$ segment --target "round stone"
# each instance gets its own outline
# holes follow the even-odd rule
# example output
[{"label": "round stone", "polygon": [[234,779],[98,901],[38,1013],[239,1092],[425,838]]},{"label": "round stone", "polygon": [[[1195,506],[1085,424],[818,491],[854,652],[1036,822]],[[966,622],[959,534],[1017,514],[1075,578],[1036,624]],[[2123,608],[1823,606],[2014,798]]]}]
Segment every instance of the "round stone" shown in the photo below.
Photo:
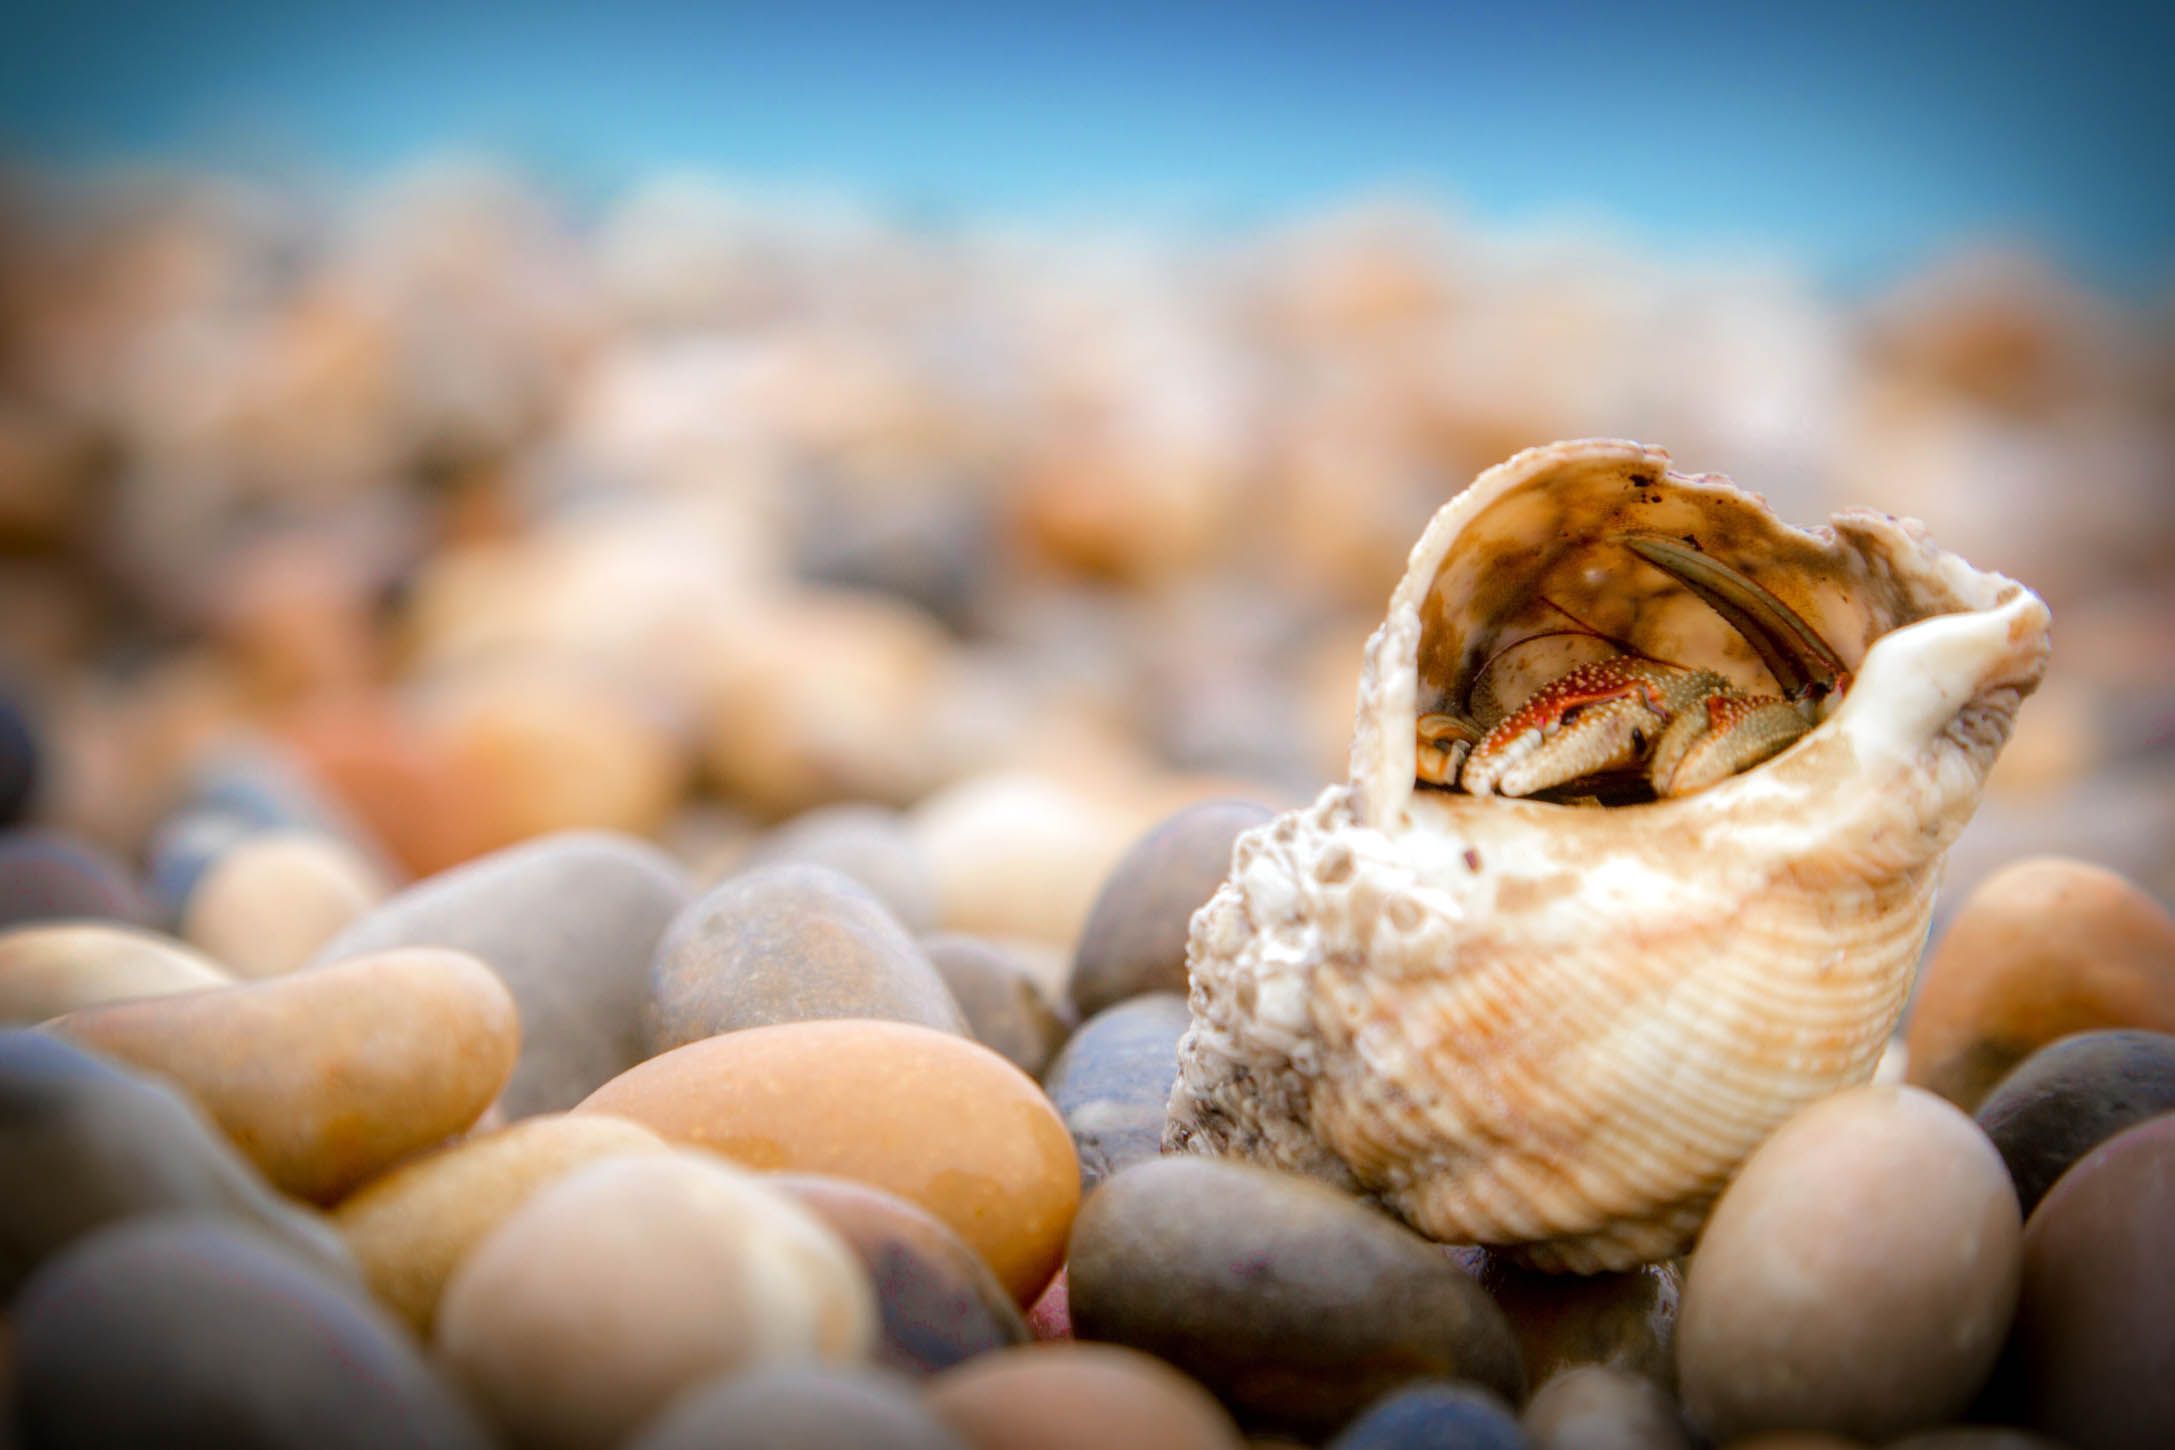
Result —
[{"label": "round stone", "polygon": [[933,793],[907,813],[908,828],[937,876],[941,923],[950,930],[1069,946],[1076,941],[1099,886],[1138,830],[1134,811],[1071,782],[1041,772],[1010,770],[969,777]]},{"label": "round stone", "polygon": [[1128,999],[1093,1016],[1076,1031],[1047,1071],[1045,1087],[1072,1135],[1081,1166],[1083,1193],[1124,1168],[1159,1157],[1170,1092],[1177,1075],[1177,1047],[1192,1018],[1185,998],[1160,992]]},{"label": "round stone", "polygon": [[5,692],[0,692],[0,829],[14,826],[28,815],[39,788],[43,753],[30,716],[21,702]]},{"label": "round stone", "polygon": [[1989,876],[1967,899],[1923,969],[1907,1027],[1908,1079],[1970,1110],[2011,1069],[2038,1048],[2073,1033],[2121,1026],[2175,1034],[2175,918],[2129,881],[2103,867],[2047,856],[2015,863]]},{"label": "round stone", "polygon": [[1127,850],[1100,890],[1078,940],[1069,992],[1079,1011],[1090,1015],[1128,998],[1150,992],[1186,992],[1186,949],[1190,919],[1229,874],[1233,844],[1240,833],[1274,819],[1269,807],[1250,801],[1224,800],[1192,805],[1165,819]]},{"label": "round stone", "polygon": [[994,942],[965,934],[942,933],[922,938],[920,945],[961,1009],[975,1038],[1010,1060],[1024,1072],[1039,1078],[1071,1030],[1069,1014],[1049,999],[1033,970],[1014,953]]},{"label": "round stone", "polygon": [[491,1105],[512,1070],[519,1040],[513,1002],[497,978],[475,958],[456,951],[418,948],[357,958],[316,971],[219,989],[89,1007],[57,1020],[50,1029],[99,1052],[173,1080],[278,1187],[301,1198],[329,1202],[392,1164],[469,1126]]},{"label": "round stone", "polygon": [[667,1151],[664,1142],[644,1127],[602,1114],[554,1115],[532,1117],[495,1132],[471,1137],[404,1164],[366,1185],[339,1205],[333,1216],[377,1298],[419,1334],[429,1335],[445,1285],[466,1255],[495,1227],[545,1186],[590,1163],[622,1154]]},{"label": "round stone", "polygon": [[2007,1329],[2018,1289],[2020,1227],[2016,1199],[1998,1154],[1969,1118],[1931,1093],[1912,1088],[1866,1086],[1839,1093],[1799,1113],[1757,1149],[1716,1205],[1689,1267],[1676,1330],[1681,1395],[1694,1425],[1720,1440],[1767,1430],[1816,1430],[1879,1440],[1943,1423],[1962,1410],[1989,1375]]},{"label": "round stone", "polygon": [[353,1278],[354,1267],[337,1234],[313,1214],[275,1193],[193,1106],[171,1089],[44,1032],[0,1030],[0,1178],[8,1187],[0,1196],[0,1300],[5,1300],[37,1265],[85,1234],[135,1215],[169,1212],[228,1218],[336,1277]]},{"label": "round stone", "polygon": [[909,932],[931,931],[937,920],[937,890],[933,872],[896,811],[870,804],[839,804],[810,810],[777,827],[753,845],[749,865],[792,863],[823,866],[847,875],[876,897]]},{"label": "round stone", "polygon": [[1240,1435],[1226,1411],[1199,1385],[1156,1358],[1111,1344],[1042,1344],[982,1357],[931,1380],[924,1400],[976,1450],[1240,1450]]},{"label": "round stone", "polygon": [[149,907],[126,868],[107,853],[57,833],[34,829],[0,830],[0,930],[26,923],[81,919],[140,925],[150,920]]},{"label": "round stone", "polygon": [[875,1339],[876,1313],[868,1285],[849,1249],[789,1196],[709,1155],[685,1152],[613,1158],[592,1164],[542,1190],[492,1231],[459,1268],[441,1299],[436,1329],[438,1353],[512,1441],[541,1450],[599,1450],[619,1443],[675,1397],[724,1373],[786,1357],[858,1362]]},{"label": "round stone", "polygon": [[641,841],[599,833],[568,833],[512,847],[414,885],[359,919],[318,951],[314,965],[406,946],[444,946],[472,953],[493,969],[511,990],[521,1017],[521,1055],[501,1104],[510,1118],[564,1109],[645,1056],[642,1027],[649,964],[659,937],[689,899],[684,875],[663,853]]},{"label": "round stone", "polygon": [[977,1355],[1024,1343],[1030,1337],[1018,1309],[985,1262],[952,1231],[924,1210],[890,1193],[850,1180],[814,1175],[774,1175],[765,1181],[788,1192],[832,1229],[856,1254],[876,1294],[882,1329],[875,1362],[911,1375],[934,1373]]},{"label": "round stone", "polygon": [[1521,1422],[1533,1450],[1691,1450],[1691,1441],[1673,1400],[1649,1376],[1591,1362],[1566,1368],[1545,1381],[1527,1404]]},{"label": "round stone", "polygon": [[2124,1128],[2175,1109],[2175,1035],[2130,1029],[2113,1029],[2070,1036],[2035,1052],[1997,1085],[1979,1106],[1974,1118],[1995,1144],[2008,1167],[2027,1220],[2048,1189],[2079,1157]]},{"label": "round stone", "polygon": [[106,1002],[203,990],[232,984],[232,978],[214,962],[176,940],[147,930],[94,923],[32,924],[0,932],[0,1023],[34,1024],[77,1009]]},{"label": "round stone", "polygon": [[1396,1390],[1366,1410],[1329,1443],[1329,1450],[1529,1450],[1517,1418],[1497,1395],[1474,1386],[1443,1382],[1418,1383]]},{"label": "round stone", "polygon": [[1674,1332],[1682,1282],[1678,1270],[1670,1264],[1653,1264],[1629,1271],[1586,1276],[1544,1274],[1521,1268],[1500,1255],[1485,1254],[1477,1270],[1480,1283],[1507,1318],[1519,1342],[1529,1385],[1542,1385],[1561,1370],[1578,1365],[1603,1365],[1641,1375],[1667,1387],[1674,1383]]},{"label": "round stone", "polygon": [[625,1446],[627,1450],[969,1450],[964,1441],[930,1412],[908,1385],[886,1374],[818,1364],[794,1364],[750,1370],[681,1396]]},{"label": "round stone", "polygon": [[995,1053],[959,1036],[901,1023],[833,1019],[748,1029],[688,1044],[635,1067],[598,1090],[581,1107],[628,1117],[671,1139],[706,1146],[753,1168],[818,1173],[855,1179],[896,1194],[934,1214],[988,1262],[1017,1304],[1031,1302],[1058,1266],[1078,1198],[1078,1166],[1062,1121],[1035,1084]]},{"label": "round stone", "polygon": [[1140,1164],[1105,1181],[1083,1206],[1072,1237],[1068,1274],[1072,1328],[1082,1338],[1121,1342],[1162,1357],[1210,1387],[1247,1423],[1322,1437],[1404,1382],[1431,1377],[1470,1379],[1517,1401],[1525,1388],[1517,1345],[1503,1317],[1475,1282],[1436,1247],[1377,1212],[1319,1182],[1227,1160],[1186,1156]]},{"label": "round stone", "polygon": [[38,1272],[11,1308],[17,1339],[17,1415],[28,1444],[126,1447],[217,1446],[287,1450],[294,1446],[375,1447],[394,1445],[482,1450],[490,1443],[470,1411],[427,1365],[404,1335],[354,1293],[327,1283],[248,1234],[201,1221],[154,1217],[111,1228],[85,1240]]},{"label": "round stone", "polygon": [[647,1026],[650,1051],[661,1052],[724,1032],[814,1019],[867,1018],[902,1021],[964,1035],[967,1023],[933,965],[895,918],[864,887],[827,866],[786,864],[754,868],[724,881],[681,912],[658,944],[653,964]]},{"label": "round stone", "polygon": [[235,843],[210,864],[186,901],[181,920],[183,936],[235,974],[253,979],[283,974],[300,966],[331,938],[379,902],[388,888],[376,870],[360,852],[332,837],[303,831],[259,832]]},{"label": "round stone", "polygon": [[2175,1296],[2175,1115],[2165,1115],[2131,1127],[2086,1154],[2048,1191],[2024,1234],[2024,1274],[2012,1351],[2032,1425],[2063,1443],[2105,1450],[2175,1444],[2175,1337],[2167,1317]]}]

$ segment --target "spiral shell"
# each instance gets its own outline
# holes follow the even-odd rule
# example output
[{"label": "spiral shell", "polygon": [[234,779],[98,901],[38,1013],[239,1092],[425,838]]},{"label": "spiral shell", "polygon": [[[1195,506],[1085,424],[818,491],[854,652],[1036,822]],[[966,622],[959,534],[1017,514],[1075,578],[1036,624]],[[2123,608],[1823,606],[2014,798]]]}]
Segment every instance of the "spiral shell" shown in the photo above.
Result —
[{"label": "spiral shell", "polygon": [[[1182,1042],[1165,1148],[1253,1157],[1372,1196],[1433,1239],[1503,1246],[1534,1267],[1592,1273],[1684,1252],[1731,1173],[1769,1132],[1804,1104],[1870,1077],[1904,1003],[1946,850],[1971,815],[2018,706],[2046,667],[2048,611],[2026,587],[1940,551],[1915,522],[1854,509],[1811,531],[1789,527],[1723,477],[1677,475],[1659,448],[1593,439],[1534,448],[1489,471],[1440,511],[1419,541],[1363,664],[1349,782],[1238,840],[1230,877],[1194,919],[1189,944],[1191,1027]],[[1416,787],[1414,722],[1422,712],[1463,707],[1479,689],[1514,700],[1590,655],[1599,641],[1712,670],[1747,690],[1774,689],[1754,648],[1692,590],[1625,551],[1630,534],[1671,536],[1753,579],[1818,632],[1849,672],[1849,688],[1816,727],[1775,758],[1693,795],[1600,809]],[[1589,632],[1553,629],[1576,616]]]}]

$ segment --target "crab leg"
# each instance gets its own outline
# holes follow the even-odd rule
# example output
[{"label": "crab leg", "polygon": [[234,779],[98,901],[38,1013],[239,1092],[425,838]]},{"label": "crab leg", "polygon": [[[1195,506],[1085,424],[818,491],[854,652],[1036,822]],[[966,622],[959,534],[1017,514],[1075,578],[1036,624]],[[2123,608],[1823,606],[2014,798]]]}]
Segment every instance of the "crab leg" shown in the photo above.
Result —
[{"label": "crab leg", "polygon": [[1778,754],[1812,728],[1798,706],[1776,696],[1713,695],[1672,719],[1655,745],[1648,776],[1657,797],[1679,796],[1698,791]]},{"label": "crab leg", "polygon": [[1663,535],[1634,534],[1621,537],[1625,547],[1687,588],[1721,616],[1753,648],[1790,702],[1817,701],[1846,683],[1847,671],[1842,661],[1810,625],[1773,594],[1746,575],[1690,545]]}]

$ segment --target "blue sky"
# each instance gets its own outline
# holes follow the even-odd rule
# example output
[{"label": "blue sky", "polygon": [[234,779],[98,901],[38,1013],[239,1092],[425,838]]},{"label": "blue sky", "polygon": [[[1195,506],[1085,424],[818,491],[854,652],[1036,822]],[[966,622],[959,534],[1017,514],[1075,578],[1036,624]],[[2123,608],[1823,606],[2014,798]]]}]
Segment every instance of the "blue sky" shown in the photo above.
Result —
[{"label": "blue sky", "polygon": [[1432,192],[1485,223],[1602,216],[1656,245],[1776,252],[1842,281],[1876,280],[1946,247],[1999,238],[2040,244],[2090,280],[2151,292],[2175,282],[2175,103],[2163,72],[2175,49],[2175,6],[2087,4],[1302,5],[1008,5],[417,3],[50,3],[10,4],[0,56],[0,150],[38,162],[182,158],[228,164],[305,163],[365,174],[449,148],[513,158],[589,194],[663,166],[695,165],[766,183],[822,184],[923,216],[1147,215],[1240,226],[1384,188]]}]

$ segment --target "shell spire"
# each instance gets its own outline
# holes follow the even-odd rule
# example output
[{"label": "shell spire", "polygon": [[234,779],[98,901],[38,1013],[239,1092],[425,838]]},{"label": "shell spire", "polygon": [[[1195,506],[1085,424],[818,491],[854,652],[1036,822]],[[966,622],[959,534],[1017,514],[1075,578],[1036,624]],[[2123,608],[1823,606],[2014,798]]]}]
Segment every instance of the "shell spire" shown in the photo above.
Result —
[{"label": "shell spire", "polygon": [[[1590,1273],[1682,1253],[1737,1165],[1802,1105],[1869,1077],[1903,1007],[1946,850],[1971,815],[2019,705],[2045,670],[2049,613],[2032,591],[1939,550],[1915,522],[1857,509],[1801,531],[1723,478],[1675,474],[1661,449],[1594,439],[1531,449],[1486,473],[1439,512],[1420,539],[1363,663],[1349,782],[1239,840],[1230,877],[1194,919],[1189,950],[1193,1023],[1182,1043],[1165,1147],[1258,1158],[1374,1197],[1433,1239],[1502,1246],[1537,1267]],[[1737,700],[1795,699],[1807,720],[1788,747],[1690,794],[1515,799],[1420,781],[1422,720],[1469,719],[1533,698],[1586,663],[1627,654],[1700,672]]]}]

